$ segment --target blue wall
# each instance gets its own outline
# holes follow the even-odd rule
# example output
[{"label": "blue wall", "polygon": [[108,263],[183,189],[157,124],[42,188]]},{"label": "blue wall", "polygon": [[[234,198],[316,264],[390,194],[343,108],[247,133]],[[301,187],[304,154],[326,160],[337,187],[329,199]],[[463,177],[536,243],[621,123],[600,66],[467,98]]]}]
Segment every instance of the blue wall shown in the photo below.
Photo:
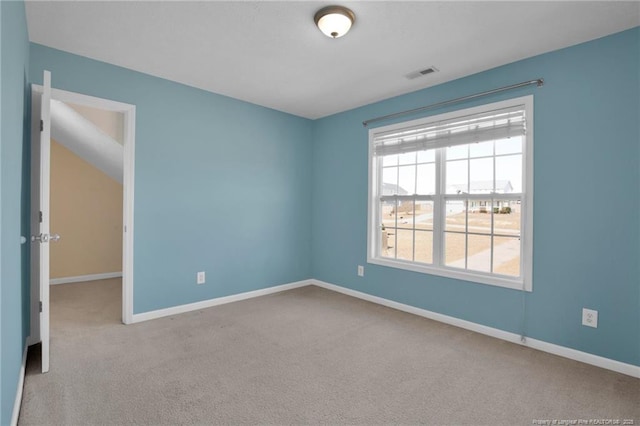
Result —
[{"label": "blue wall", "polygon": [[[530,337],[640,366],[640,350],[639,199],[640,133],[638,125],[640,91],[639,70],[640,28],[635,28],[615,35],[514,63],[431,88],[380,102],[319,120],[314,123],[312,226],[312,274],[315,278],[356,290],[515,333],[521,330],[522,295],[519,291],[400,270],[366,263],[368,133],[361,123],[366,119],[541,77],[545,79],[545,87],[524,89],[429,113],[436,114],[451,110],[533,93],[535,122],[534,163],[534,257],[533,292],[526,294],[526,334]],[[597,329],[581,326],[581,311],[583,307],[599,310],[599,325]],[[366,265],[365,278],[356,277],[357,264]]]},{"label": "blue wall", "polygon": [[[310,243],[311,121],[104,63],[38,45],[31,44],[30,81],[41,85],[43,69],[52,71],[52,87],[136,105],[134,275],[134,314],[287,283],[310,278]],[[196,285],[196,271],[206,271],[207,284]]]},{"label": "blue wall", "polygon": [[28,235],[28,197],[29,193],[28,170],[28,101],[28,59],[29,49],[24,4],[20,2],[0,2],[1,36],[1,90],[0,201],[0,316],[1,329],[0,346],[0,395],[1,405],[0,424],[4,425],[10,422],[14,404],[25,339],[29,332],[29,320],[28,313],[29,291],[27,267],[28,263],[28,244],[20,245],[20,235]]},{"label": "blue wall", "polygon": [[[2,2],[2,148],[0,152],[0,195],[1,337],[2,425],[10,419],[28,322],[27,245],[19,246],[20,231],[28,236],[28,143],[28,103],[25,71],[30,70],[28,81],[40,84],[44,68],[53,72],[53,87],[137,105],[135,232],[134,313],[139,313],[305,279],[310,277],[511,332],[520,333],[522,292],[366,264],[367,172],[367,130],[360,125],[364,119],[538,77],[545,77],[545,87],[524,89],[459,106],[465,107],[531,93],[535,95],[535,148],[534,289],[526,295],[526,333],[531,337],[640,366],[640,261],[640,181],[639,28],[481,73],[422,91],[383,101],[314,122],[35,44],[28,46],[23,3]],[[579,325],[582,306],[600,311],[599,328],[593,329]],[[207,271],[207,284],[195,286],[195,272]],[[367,265],[365,278],[356,277],[356,264]]]}]

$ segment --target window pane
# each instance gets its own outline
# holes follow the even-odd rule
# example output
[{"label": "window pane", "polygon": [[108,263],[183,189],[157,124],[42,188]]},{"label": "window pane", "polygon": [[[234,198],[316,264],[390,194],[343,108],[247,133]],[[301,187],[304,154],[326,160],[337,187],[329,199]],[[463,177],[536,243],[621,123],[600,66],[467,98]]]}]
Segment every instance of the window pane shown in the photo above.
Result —
[{"label": "window pane", "polygon": [[402,165],[411,164],[415,164],[416,162],[416,152],[411,152],[407,153],[399,154],[399,164]]},{"label": "window pane", "polygon": [[413,230],[407,230],[397,229],[397,258],[400,259],[412,261],[413,259]]},{"label": "window pane", "polygon": [[496,155],[508,154],[517,153],[522,153],[522,136],[517,136],[519,137],[514,137],[506,139],[498,140],[495,143]]},{"label": "window pane", "polygon": [[494,206],[494,234],[502,234],[520,236],[521,230],[521,223],[520,202],[513,200],[496,200]]},{"label": "window pane", "polygon": [[467,269],[472,270],[486,272],[490,272],[491,262],[491,237],[488,235],[477,235],[469,234],[467,242],[468,246],[467,253]]},{"label": "window pane", "polygon": [[386,228],[380,231],[382,232],[381,239],[381,256],[391,258],[395,258],[396,236],[396,232],[395,228]]},{"label": "window pane", "polygon": [[522,154],[514,155],[500,157],[496,157],[496,193],[509,193],[513,192],[518,193],[522,192]]},{"label": "window pane", "polygon": [[465,250],[466,244],[465,239],[465,234],[451,233],[447,232],[445,235],[445,264],[448,266],[460,268],[465,268]]},{"label": "window pane", "polygon": [[491,200],[467,200],[468,210],[468,231],[470,232],[487,234],[491,234],[491,224],[492,214],[491,216],[492,205]]},{"label": "window pane", "polygon": [[433,202],[429,201],[416,201],[415,206],[415,225],[416,229],[420,229],[425,230],[425,229],[432,230],[433,228]]},{"label": "window pane", "polygon": [[402,166],[398,168],[399,172],[398,191],[398,195],[410,195],[415,194],[416,165],[410,165],[408,166]]},{"label": "window pane", "polygon": [[485,158],[483,159],[474,159],[470,160],[470,194],[482,194],[491,193],[493,190],[493,158]]},{"label": "window pane", "polygon": [[383,180],[382,191],[382,195],[397,195],[397,190],[398,168],[396,167],[390,167],[386,168],[383,168],[382,176]]},{"label": "window pane", "polygon": [[381,255],[385,257],[395,258],[396,242],[397,210],[397,201],[388,201],[382,203],[381,222],[382,220],[381,233],[382,231],[381,240]]},{"label": "window pane", "polygon": [[465,201],[459,200],[447,200],[445,207],[445,230],[449,231],[466,232],[466,222]]},{"label": "window pane", "polygon": [[520,276],[520,238],[498,237],[494,237],[494,248],[493,271],[495,273],[513,276]]},{"label": "window pane", "polygon": [[435,160],[435,150],[428,150],[426,151],[419,151],[417,154],[417,162],[419,163],[430,162],[434,162]]},{"label": "window pane", "polygon": [[383,157],[383,166],[396,166],[398,163],[398,155],[387,155]]},{"label": "window pane", "polygon": [[416,193],[422,195],[430,195],[435,194],[436,187],[435,180],[435,163],[429,164],[423,164],[417,166],[417,189]]},{"label": "window pane", "polygon": [[458,161],[446,161],[446,193],[451,194],[468,193],[468,160],[462,160]]},{"label": "window pane", "polygon": [[493,156],[493,141],[488,141],[490,142],[486,142],[470,144],[470,157],[480,157]]},{"label": "window pane", "polygon": [[396,206],[396,201],[386,201],[382,203],[382,212],[381,219],[383,227],[392,228],[396,228],[396,221],[397,217],[396,212],[397,211]]},{"label": "window pane", "polygon": [[449,147],[446,150],[446,159],[449,160],[465,158],[468,158],[468,145],[461,145],[457,146]]},{"label": "window pane", "polygon": [[414,223],[414,201],[410,200],[398,200],[397,205],[397,228],[409,228],[413,229]]},{"label": "window pane", "polygon": [[420,231],[416,230],[415,235],[415,261],[425,263],[433,263],[433,233],[429,231]]}]

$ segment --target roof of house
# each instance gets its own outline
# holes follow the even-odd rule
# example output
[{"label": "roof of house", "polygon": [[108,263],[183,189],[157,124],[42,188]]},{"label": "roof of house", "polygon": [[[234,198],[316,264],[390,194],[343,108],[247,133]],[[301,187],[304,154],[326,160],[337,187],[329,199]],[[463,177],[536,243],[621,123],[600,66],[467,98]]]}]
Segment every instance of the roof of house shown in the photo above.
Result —
[{"label": "roof of house", "polygon": [[396,184],[387,183],[383,183],[382,194],[383,196],[388,195],[410,195],[408,194],[410,193],[400,186]]},{"label": "roof of house", "polygon": [[[471,181],[469,186],[470,186],[468,193],[490,193],[494,191],[492,180],[486,180],[482,181]],[[509,180],[496,180],[495,183],[496,192],[501,193],[509,193],[513,191],[513,186]],[[448,186],[450,192],[463,193],[467,193],[467,184],[453,184]]]}]

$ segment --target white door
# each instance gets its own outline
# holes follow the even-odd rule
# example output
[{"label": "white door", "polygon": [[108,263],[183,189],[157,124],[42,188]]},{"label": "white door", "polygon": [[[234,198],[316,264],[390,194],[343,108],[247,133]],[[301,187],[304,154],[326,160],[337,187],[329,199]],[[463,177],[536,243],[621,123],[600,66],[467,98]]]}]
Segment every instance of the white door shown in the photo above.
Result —
[{"label": "white door", "polygon": [[49,214],[50,192],[50,110],[51,88],[51,75],[49,71],[44,71],[42,95],[39,97],[40,107],[39,137],[32,137],[32,162],[31,173],[32,183],[31,187],[32,193],[32,227],[31,274],[32,288],[39,288],[39,324],[40,340],[42,344],[42,373],[49,372],[49,338],[50,334],[49,313],[49,242],[58,240],[59,236],[50,234],[50,219]]}]

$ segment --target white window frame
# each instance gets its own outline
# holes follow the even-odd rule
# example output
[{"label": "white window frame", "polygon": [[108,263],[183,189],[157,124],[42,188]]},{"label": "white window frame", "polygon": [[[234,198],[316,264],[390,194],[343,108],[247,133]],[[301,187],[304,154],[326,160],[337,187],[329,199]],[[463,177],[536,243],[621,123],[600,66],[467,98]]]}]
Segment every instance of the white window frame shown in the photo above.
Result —
[{"label": "white window frame", "polygon": [[[368,162],[369,166],[368,191],[367,263],[374,264],[467,281],[532,292],[533,222],[533,149],[534,143],[533,94],[507,100],[386,126],[369,129],[369,145]],[[526,118],[526,132],[524,136],[522,190],[523,194],[521,212],[521,248],[520,277],[513,278],[502,275],[466,270],[445,266],[438,251],[443,247],[442,240],[444,235],[442,219],[435,209],[435,198],[439,198],[439,204],[443,209],[445,196],[443,188],[439,188],[434,198],[434,227],[433,231],[434,249],[433,256],[435,264],[431,265],[404,260],[383,257],[380,253],[382,235],[380,231],[379,202],[381,186],[378,182],[378,176],[381,172],[374,154],[374,141],[377,134],[419,126],[431,123],[516,106],[524,106]],[[437,169],[442,181],[444,170]],[[488,198],[495,195],[499,198],[499,194],[488,194]]]}]

